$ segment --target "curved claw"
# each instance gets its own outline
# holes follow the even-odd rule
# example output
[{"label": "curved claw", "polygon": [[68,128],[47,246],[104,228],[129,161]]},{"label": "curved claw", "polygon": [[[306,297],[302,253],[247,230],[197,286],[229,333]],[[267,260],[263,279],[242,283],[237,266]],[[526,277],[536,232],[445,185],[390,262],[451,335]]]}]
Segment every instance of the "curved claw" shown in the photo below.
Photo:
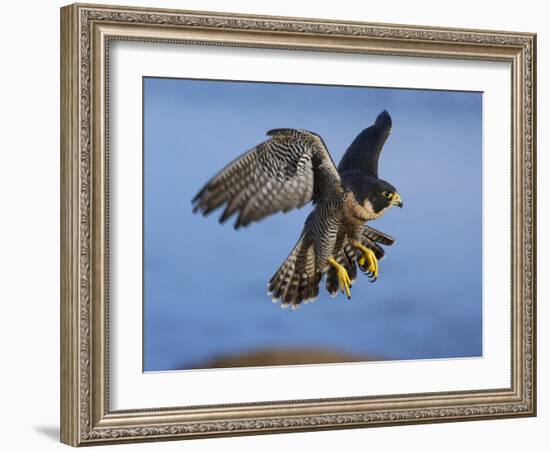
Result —
[{"label": "curved claw", "polygon": [[349,300],[351,297],[351,280],[348,273],[346,269],[341,265],[333,258],[329,258],[328,262],[336,269],[339,286],[342,293],[346,293]]},{"label": "curved claw", "polygon": [[[378,278],[379,272],[378,260],[377,260],[376,256],[372,250],[359,243],[354,243],[355,247],[359,249],[363,254],[358,260],[359,268],[366,273],[369,279],[369,281],[374,282]],[[368,261],[368,266],[365,265]]]}]

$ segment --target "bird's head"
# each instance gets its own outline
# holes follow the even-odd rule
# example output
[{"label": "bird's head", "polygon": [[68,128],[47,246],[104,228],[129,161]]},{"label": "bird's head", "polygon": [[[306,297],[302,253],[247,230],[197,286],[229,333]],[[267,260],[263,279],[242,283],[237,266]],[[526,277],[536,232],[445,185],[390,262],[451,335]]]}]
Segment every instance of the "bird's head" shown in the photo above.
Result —
[{"label": "bird's head", "polygon": [[367,211],[372,211],[372,213],[378,217],[388,209],[394,206],[403,207],[403,200],[395,187],[386,181],[375,178],[369,178],[361,184],[360,189],[354,192],[357,199]]}]

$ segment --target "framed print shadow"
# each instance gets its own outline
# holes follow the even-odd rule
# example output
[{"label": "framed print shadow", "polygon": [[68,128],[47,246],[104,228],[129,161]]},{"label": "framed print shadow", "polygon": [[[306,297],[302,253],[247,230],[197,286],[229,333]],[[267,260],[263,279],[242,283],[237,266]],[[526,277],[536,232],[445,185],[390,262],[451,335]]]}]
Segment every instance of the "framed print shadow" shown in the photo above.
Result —
[{"label": "framed print shadow", "polygon": [[536,415],[536,226],[535,145],[536,35],[529,33],[458,29],[76,4],[61,10],[61,441],[73,446],[127,442],[530,416]]}]

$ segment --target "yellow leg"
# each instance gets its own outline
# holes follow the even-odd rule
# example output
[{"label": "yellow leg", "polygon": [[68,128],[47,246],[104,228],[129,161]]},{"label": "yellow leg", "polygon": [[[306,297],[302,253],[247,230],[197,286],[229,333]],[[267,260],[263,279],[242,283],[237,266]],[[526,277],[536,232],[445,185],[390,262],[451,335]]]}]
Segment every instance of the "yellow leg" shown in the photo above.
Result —
[{"label": "yellow leg", "polygon": [[350,289],[351,285],[351,281],[346,269],[341,265],[332,257],[327,260],[329,264],[336,269],[339,283],[340,287],[342,293],[346,293],[349,300],[351,297]]},{"label": "yellow leg", "polygon": [[373,251],[365,246],[358,242],[354,242],[353,245],[360,250],[363,254],[358,261],[362,267],[368,261],[369,265],[367,271],[373,282],[378,278],[379,272],[379,268],[378,261]]}]

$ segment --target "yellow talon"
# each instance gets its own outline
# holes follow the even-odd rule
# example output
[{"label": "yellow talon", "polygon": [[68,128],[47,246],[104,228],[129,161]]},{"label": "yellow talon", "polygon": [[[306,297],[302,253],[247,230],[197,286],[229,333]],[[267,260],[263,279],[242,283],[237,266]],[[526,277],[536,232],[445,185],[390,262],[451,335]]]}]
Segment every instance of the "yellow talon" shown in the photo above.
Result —
[{"label": "yellow talon", "polygon": [[351,297],[351,291],[350,293],[351,281],[349,275],[346,269],[335,260],[333,257],[328,259],[329,264],[336,269],[340,288],[342,293],[345,292],[349,300]]},{"label": "yellow talon", "polygon": [[378,278],[379,272],[379,267],[377,258],[373,251],[365,246],[358,242],[354,242],[354,246],[360,250],[363,254],[358,261],[361,266],[364,266],[367,260],[369,264],[367,268],[367,272],[372,275],[372,281],[374,281]]}]

